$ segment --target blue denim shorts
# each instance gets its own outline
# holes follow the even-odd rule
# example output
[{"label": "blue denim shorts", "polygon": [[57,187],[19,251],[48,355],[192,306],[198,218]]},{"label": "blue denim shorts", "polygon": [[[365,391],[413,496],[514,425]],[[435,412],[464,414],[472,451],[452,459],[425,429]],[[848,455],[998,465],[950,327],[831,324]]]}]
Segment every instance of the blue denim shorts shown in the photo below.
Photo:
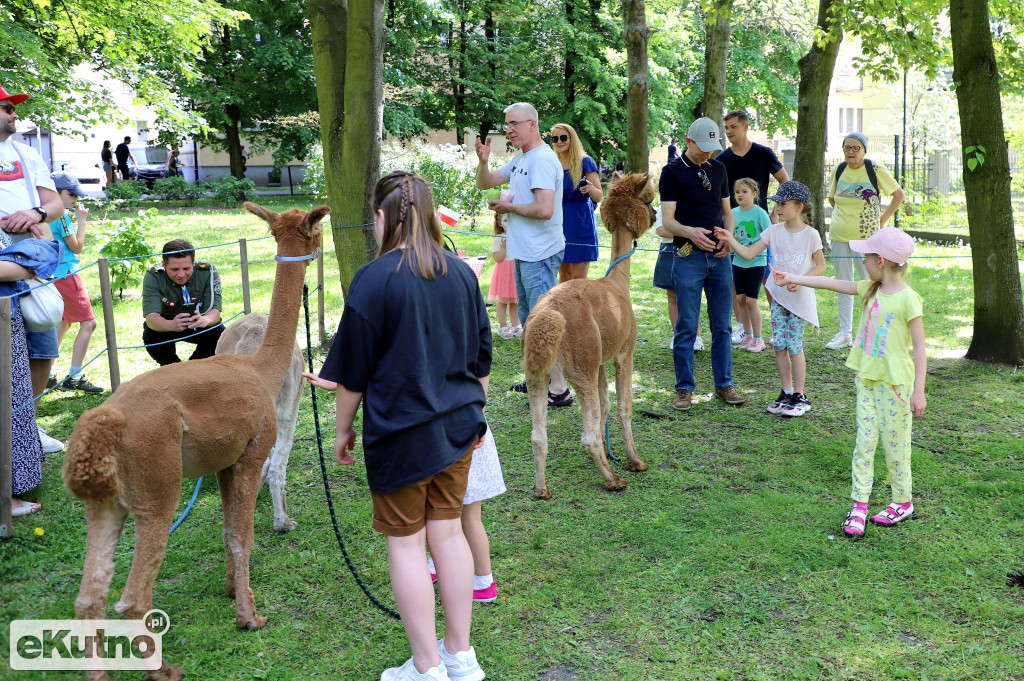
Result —
[{"label": "blue denim shorts", "polygon": [[652,285],[656,287],[667,290],[674,290],[673,277],[672,272],[673,260],[676,248],[672,242],[661,244],[654,272]]},{"label": "blue denim shorts", "polygon": [[57,330],[55,328],[44,332],[34,332],[26,330],[26,335],[29,359],[56,359],[59,355],[59,347],[57,339]]}]

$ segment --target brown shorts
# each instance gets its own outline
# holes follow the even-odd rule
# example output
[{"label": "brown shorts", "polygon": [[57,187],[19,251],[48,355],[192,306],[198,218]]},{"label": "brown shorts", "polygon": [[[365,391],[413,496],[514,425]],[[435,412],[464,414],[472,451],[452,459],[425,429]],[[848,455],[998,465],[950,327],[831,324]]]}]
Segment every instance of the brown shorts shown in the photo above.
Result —
[{"label": "brown shorts", "polygon": [[472,455],[476,442],[474,442],[464,456],[444,470],[428,478],[396,491],[381,494],[371,493],[373,504],[373,529],[389,536],[401,537],[413,535],[424,527],[426,520],[460,519]]},{"label": "brown shorts", "polygon": [[56,280],[54,284],[64,300],[65,306],[62,320],[68,323],[77,323],[95,319],[91,303],[80,276],[76,274],[71,274],[64,278]]}]

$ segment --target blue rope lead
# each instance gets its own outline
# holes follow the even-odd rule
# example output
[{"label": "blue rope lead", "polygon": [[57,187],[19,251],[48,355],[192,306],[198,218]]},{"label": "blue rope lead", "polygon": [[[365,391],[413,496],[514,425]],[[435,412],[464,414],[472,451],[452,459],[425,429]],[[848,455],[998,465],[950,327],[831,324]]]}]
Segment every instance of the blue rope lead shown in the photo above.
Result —
[{"label": "blue rope lead", "polygon": [[[621,460],[612,453],[610,442],[610,416],[606,418],[605,429],[607,455],[613,460],[617,462]],[[615,265],[621,261],[630,257],[637,251],[637,241],[633,240],[633,249],[628,253],[621,256],[613,261],[609,266],[606,272],[606,277],[610,274]]]},{"label": "blue rope lead", "polygon": [[196,500],[203,480],[202,475],[197,481],[191,498],[181,516],[175,521],[170,530],[171,535],[185,519],[188,515]]}]

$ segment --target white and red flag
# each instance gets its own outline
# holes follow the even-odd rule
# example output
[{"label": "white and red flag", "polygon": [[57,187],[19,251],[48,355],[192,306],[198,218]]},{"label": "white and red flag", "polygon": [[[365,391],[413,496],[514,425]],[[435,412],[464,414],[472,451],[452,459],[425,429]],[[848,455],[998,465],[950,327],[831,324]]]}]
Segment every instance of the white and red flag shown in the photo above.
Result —
[{"label": "white and red flag", "polygon": [[461,218],[460,214],[440,204],[437,211],[437,216],[443,224],[449,227],[455,227],[457,222]]}]

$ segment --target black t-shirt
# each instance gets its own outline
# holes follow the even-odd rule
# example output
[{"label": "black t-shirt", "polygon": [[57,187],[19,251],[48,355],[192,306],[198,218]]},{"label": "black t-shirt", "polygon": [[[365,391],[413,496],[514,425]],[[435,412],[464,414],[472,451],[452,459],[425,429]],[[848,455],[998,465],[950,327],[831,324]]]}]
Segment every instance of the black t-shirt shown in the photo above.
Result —
[{"label": "black t-shirt", "polygon": [[[722,200],[730,197],[725,167],[715,159],[710,159],[699,167],[683,154],[663,168],[659,184],[660,199],[662,203],[668,201],[676,203],[674,216],[677,222],[684,225],[711,229],[723,226]],[[677,248],[691,241],[683,237],[675,236],[673,242]],[[706,188],[698,173],[700,170],[706,175],[711,189]],[[714,242],[718,241],[713,233],[707,236]]]},{"label": "black t-shirt", "polygon": [[397,249],[361,267],[353,279],[338,331],[319,376],[339,383],[350,391],[363,393],[363,444],[370,491],[387,494],[439,473],[458,460],[485,431],[486,423],[482,410],[486,400],[479,378],[491,374],[491,332],[485,304],[473,271],[457,256],[446,252],[448,273],[431,280],[423,279],[407,260],[398,268],[403,252]]},{"label": "black t-shirt", "polygon": [[[767,211],[767,200],[770,177],[784,167],[772,149],[766,146],[753,142],[751,148],[742,156],[735,155],[730,147],[717,156],[716,160],[720,162],[725,166],[728,176],[730,190],[737,180],[743,178],[750,178],[758,182],[760,188],[757,203]],[[738,205],[734,197],[730,195],[730,201],[732,208]]]},{"label": "black t-shirt", "polygon": [[115,147],[115,155],[119,166],[120,165],[126,165],[130,153],[128,145],[123,142]]}]

